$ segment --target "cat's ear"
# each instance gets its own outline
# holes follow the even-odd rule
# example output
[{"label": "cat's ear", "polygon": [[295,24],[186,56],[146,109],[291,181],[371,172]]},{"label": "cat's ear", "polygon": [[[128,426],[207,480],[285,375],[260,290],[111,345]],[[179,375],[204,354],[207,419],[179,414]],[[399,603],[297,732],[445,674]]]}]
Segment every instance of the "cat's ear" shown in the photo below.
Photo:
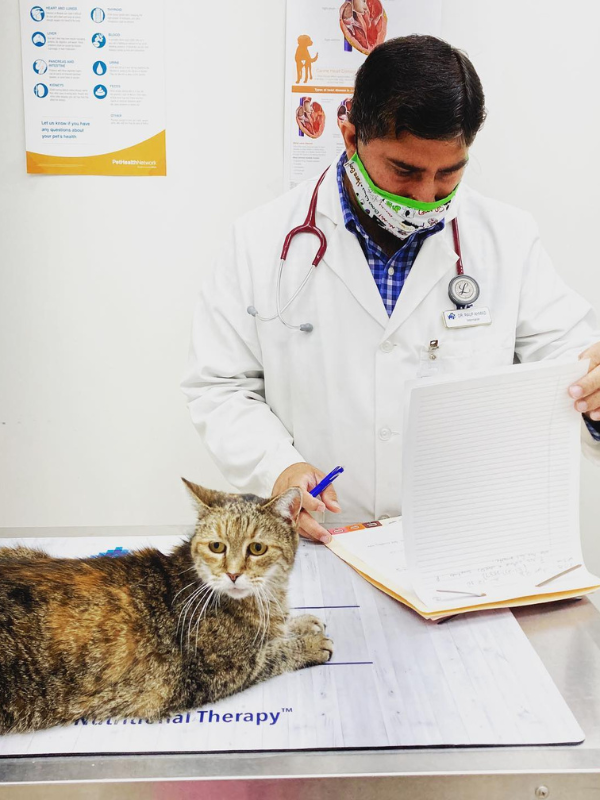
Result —
[{"label": "cat's ear", "polygon": [[213,490],[207,489],[199,485],[193,483],[182,477],[181,479],[194,499],[201,513],[205,512],[212,506],[216,505],[220,495],[221,494]]},{"label": "cat's ear", "polygon": [[297,524],[298,518],[302,509],[302,492],[300,488],[296,487],[291,487],[283,493],[267,502],[262,508],[271,511],[289,521],[295,526]]}]

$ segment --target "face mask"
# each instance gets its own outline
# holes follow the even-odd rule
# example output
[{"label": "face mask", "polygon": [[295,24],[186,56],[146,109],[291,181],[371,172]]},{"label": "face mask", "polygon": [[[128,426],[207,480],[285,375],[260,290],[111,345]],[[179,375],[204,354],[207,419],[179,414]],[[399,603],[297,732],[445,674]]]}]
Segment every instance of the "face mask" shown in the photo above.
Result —
[{"label": "face mask", "polygon": [[450,209],[458,187],[452,193],[442,200],[431,203],[419,202],[383,191],[373,183],[356,151],[353,156],[344,166],[359,205],[368,216],[372,218],[384,229],[398,238],[405,239],[417,231],[425,231],[444,220]]}]

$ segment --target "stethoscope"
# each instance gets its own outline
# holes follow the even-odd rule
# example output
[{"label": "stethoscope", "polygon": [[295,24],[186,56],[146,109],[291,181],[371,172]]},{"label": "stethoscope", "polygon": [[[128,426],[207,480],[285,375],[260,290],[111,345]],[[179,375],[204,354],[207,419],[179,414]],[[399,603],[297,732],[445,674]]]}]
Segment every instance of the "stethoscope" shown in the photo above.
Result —
[{"label": "stethoscope", "polygon": [[[290,230],[285,238],[280,258],[276,287],[276,314],[270,317],[262,317],[253,305],[247,307],[247,313],[263,322],[268,322],[278,319],[286,327],[291,330],[297,330],[308,333],[314,330],[314,326],[308,322],[298,325],[292,325],[283,318],[283,314],[302,291],[314,273],[314,268],[318,266],[324,256],[327,249],[327,241],[323,232],[316,224],[316,210],[319,188],[327,172],[327,168],[319,179],[313,191],[305,221],[300,225]],[[306,275],[296,290],[283,307],[281,307],[281,282],[283,269],[292,240],[296,234],[307,233],[317,236],[319,243],[319,248]],[[457,274],[449,283],[448,294],[452,302],[460,309],[472,306],[479,296],[480,291],[477,281],[464,273],[457,218],[453,218],[452,223],[455,249],[458,257],[456,265]]]}]

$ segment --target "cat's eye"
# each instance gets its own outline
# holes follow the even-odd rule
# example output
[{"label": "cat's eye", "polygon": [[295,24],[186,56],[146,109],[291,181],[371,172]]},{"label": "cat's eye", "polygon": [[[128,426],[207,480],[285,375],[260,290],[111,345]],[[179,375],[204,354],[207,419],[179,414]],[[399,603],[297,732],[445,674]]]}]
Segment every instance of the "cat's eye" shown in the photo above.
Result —
[{"label": "cat's eye", "polygon": [[258,556],[262,555],[267,552],[268,546],[260,542],[252,542],[248,547],[248,551],[249,555]]},{"label": "cat's eye", "polygon": [[210,542],[208,545],[210,551],[217,554],[223,554],[226,549],[226,545],[222,542]]}]

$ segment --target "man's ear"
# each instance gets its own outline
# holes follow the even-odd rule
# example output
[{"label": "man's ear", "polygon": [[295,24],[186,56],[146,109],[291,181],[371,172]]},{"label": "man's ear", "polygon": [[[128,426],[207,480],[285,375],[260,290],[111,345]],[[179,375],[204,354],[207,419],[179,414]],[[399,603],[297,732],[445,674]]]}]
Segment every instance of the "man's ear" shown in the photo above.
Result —
[{"label": "man's ear", "polygon": [[182,477],[181,479],[193,498],[198,508],[198,511],[201,517],[212,507],[220,504],[221,493],[214,491],[193,483]]},{"label": "man's ear", "polygon": [[348,159],[352,158],[357,149],[357,142],[356,129],[353,123],[352,123],[347,120],[345,120],[340,123],[340,129],[344,142],[346,153]]},{"label": "man's ear", "polygon": [[291,487],[279,496],[273,498],[263,505],[263,509],[268,510],[274,513],[288,521],[295,527],[302,509],[302,490],[298,487]]}]

